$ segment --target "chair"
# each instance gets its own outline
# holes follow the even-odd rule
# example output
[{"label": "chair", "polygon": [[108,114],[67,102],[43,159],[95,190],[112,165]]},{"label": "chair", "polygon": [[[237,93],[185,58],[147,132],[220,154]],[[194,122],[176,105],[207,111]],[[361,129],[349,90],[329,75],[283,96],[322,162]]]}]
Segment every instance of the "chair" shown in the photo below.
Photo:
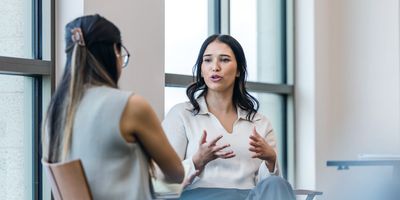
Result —
[{"label": "chair", "polygon": [[315,196],[320,195],[321,195],[324,193],[319,191],[308,190],[296,189],[295,191],[294,189],[295,195],[306,195],[306,197],[307,195],[306,200],[313,200]]},{"label": "chair", "polygon": [[[53,194],[55,200],[93,200],[91,192],[88,184],[86,178],[82,164],[80,160],[75,160],[67,162],[61,163],[48,163],[46,160],[42,159],[42,164],[47,174],[48,179],[50,182]],[[315,196],[324,194],[322,192],[309,190],[300,190],[298,189],[294,191],[296,195],[307,195],[306,200],[313,200]]]},{"label": "chair", "polygon": [[55,200],[93,200],[90,190],[84,171],[82,164],[80,160],[75,160],[67,162],[59,163],[48,163],[46,160],[42,159],[42,164],[46,171],[48,179],[50,182],[53,194]]}]

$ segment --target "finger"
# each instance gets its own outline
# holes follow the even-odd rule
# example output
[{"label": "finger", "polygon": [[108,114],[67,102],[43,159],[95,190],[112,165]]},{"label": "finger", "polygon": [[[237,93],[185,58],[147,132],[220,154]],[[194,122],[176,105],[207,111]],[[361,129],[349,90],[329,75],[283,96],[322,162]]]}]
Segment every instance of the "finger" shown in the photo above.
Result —
[{"label": "finger", "polygon": [[203,130],[203,133],[200,140],[200,144],[199,142],[200,145],[206,143],[206,140],[207,134],[206,130]]},{"label": "finger", "polygon": [[250,146],[249,151],[251,151],[257,153],[259,152],[259,148],[251,147]]},{"label": "finger", "polygon": [[216,143],[224,136],[220,135],[218,136],[212,140],[210,142],[210,146],[212,146],[216,144]]},{"label": "finger", "polygon": [[223,156],[234,153],[231,149],[230,151],[219,151],[214,153],[214,155],[219,156]]},{"label": "finger", "polygon": [[258,137],[251,135],[250,134],[249,138],[251,141],[258,142],[260,139]]},{"label": "finger", "polygon": [[253,128],[253,135],[258,138],[263,138],[261,136],[257,131],[255,125]]},{"label": "finger", "polygon": [[260,158],[261,154],[260,153],[256,153],[251,157],[254,158]]},{"label": "finger", "polygon": [[249,137],[251,139],[257,141],[263,140],[263,137],[258,134],[255,129],[254,127],[253,132]]},{"label": "finger", "polygon": [[261,146],[260,143],[261,142],[251,141],[250,140],[249,144],[254,147],[257,147]]},{"label": "finger", "polygon": [[221,152],[223,151],[215,153],[215,155],[219,158],[228,159],[226,158],[231,158],[235,156],[235,154],[233,151],[225,152]]},{"label": "finger", "polygon": [[219,146],[214,146],[212,152],[217,152],[222,150],[230,146],[230,144],[225,144],[227,145]]},{"label": "finger", "polygon": [[236,154],[232,153],[230,154],[225,155],[219,158],[223,159],[227,159],[232,158],[236,156]]}]

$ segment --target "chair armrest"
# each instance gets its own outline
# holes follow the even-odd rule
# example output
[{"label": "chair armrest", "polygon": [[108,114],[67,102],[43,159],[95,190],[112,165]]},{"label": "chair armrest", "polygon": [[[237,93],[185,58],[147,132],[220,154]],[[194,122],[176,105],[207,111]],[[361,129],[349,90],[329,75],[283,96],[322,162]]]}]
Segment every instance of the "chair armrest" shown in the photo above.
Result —
[{"label": "chair armrest", "polygon": [[307,196],[306,200],[313,200],[316,195],[321,195],[324,193],[320,191],[310,190],[297,189],[295,190],[294,191],[295,195],[307,195]]}]

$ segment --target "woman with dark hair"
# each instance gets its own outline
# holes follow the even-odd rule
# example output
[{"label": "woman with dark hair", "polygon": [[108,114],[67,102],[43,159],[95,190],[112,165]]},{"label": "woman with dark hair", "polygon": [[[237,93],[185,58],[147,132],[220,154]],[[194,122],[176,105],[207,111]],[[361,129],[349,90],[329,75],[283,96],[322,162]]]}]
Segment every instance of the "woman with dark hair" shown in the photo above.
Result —
[{"label": "woman with dark hair", "polygon": [[153,160],[160,168],[169,182],[180,183],[184,176],[184,170],[178,156],[168,142],[155,113],[145,99],[137,95],[119,90],[117,84],[123,67],[127,66],[130,54],[122,44],[120,31],[113,23],[98,15],[90,15],[77,18],[66,25],[66,47],[67,61],[62,79],[49,105],[43,133],[44,159],[51,163],[62,162],[77,159],[81,159],[87,178],[94,199],[151,199],[149,187],[149,170],[152,166]]},{"label": "woman with dark hair", "polygon": [[257,100],[246,91],[247,64],[243,49],[237,40],[228,35],[212,35],[206,39],[202,45],[193,71],[195,78],[195,82],[188,86],[186,93],[190,101],[185,103],[178,104],[171,109],[163,122],[163,127],[170,142],[183,162],[189,169],[189,178],[185,181],[186,187],[181,199],[251,199],[290,200],[295,198],[289,183],[280,177],[277,156],[275,135],[271,124],[267,118],[258,112],[259,104]]}]

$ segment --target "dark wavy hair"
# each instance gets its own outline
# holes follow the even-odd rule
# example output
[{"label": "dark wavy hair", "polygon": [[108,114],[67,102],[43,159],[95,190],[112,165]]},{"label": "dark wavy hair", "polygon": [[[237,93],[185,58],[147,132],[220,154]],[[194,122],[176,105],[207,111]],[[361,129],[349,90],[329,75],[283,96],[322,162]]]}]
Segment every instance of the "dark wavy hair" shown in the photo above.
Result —
[{"label": "dark wavy hair", "polygon": [[[247,111],[246,119],[250,121],[253,119],[259,108],[259,104],[258,100],[247,92],[246,87],[247,69],[247,65],[245,55],[242,47],[236,39],[229,35],[214,34],[208,37],[203,43],[200,49],[197,59],[196,63],[193,68],[194,83],[190,84],[187,89],[186,93],[193,107],[192,111],[194,115],[199,114],[200,108],[196,98],[203,96],[207,93],[208,88],[205,83],[204,79],[201,75],[201,68],[203,61],[203,56],[205,51],[209,44],[215,41],[221,42],[229,46],[232,50],[235,56],[237,63],[237,69],[239,73],[239,77],[236,78],[234,85],[232,100],[235,105],[244,110]],[[196,93],[200,91],[201,92],[197,97]]]}]

